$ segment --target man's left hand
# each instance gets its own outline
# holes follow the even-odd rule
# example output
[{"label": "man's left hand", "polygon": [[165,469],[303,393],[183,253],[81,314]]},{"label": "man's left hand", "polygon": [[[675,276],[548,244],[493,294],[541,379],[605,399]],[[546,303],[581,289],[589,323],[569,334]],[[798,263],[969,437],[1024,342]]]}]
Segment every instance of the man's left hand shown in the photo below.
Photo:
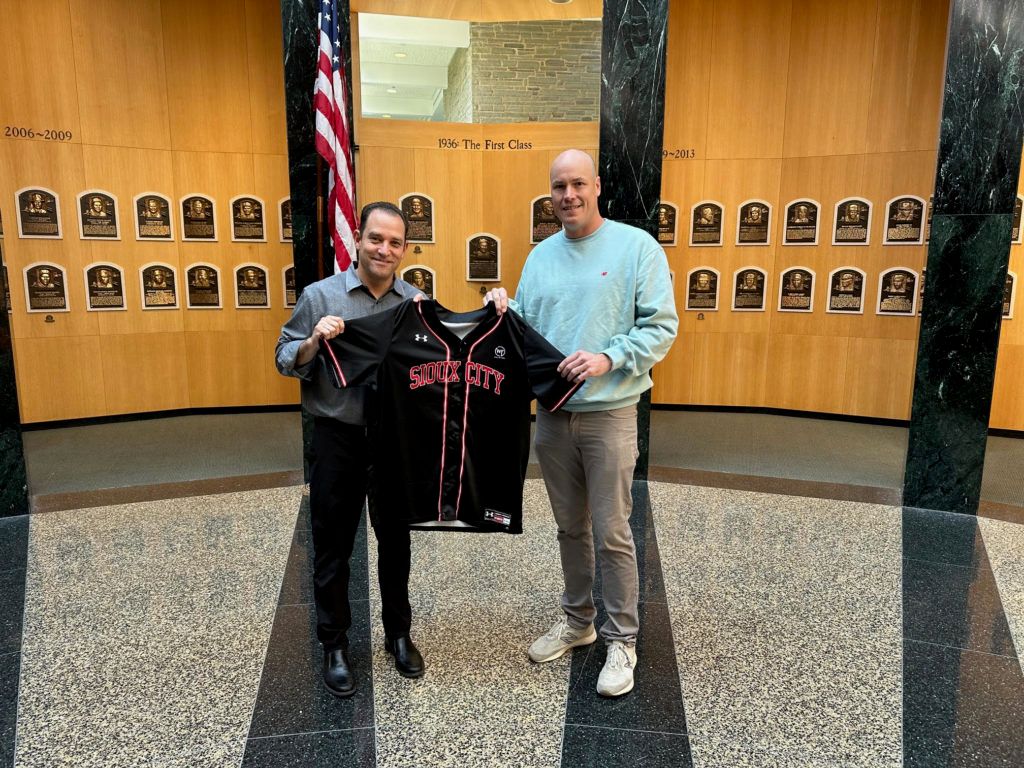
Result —
[{"label": "man's left hand", "polygon": [[591,378],[598,377],[607,373],[611,370],[612,364],[610,358],[602,353],[593,353],[583,350],[578,350],[563,360],[559,365],[557,370],[565,378],[574,383],[581,382]]}]

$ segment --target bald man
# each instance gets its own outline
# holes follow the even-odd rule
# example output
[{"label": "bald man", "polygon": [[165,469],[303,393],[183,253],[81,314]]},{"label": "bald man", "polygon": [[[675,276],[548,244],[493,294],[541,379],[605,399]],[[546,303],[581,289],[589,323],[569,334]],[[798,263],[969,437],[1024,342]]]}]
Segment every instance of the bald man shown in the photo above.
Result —
[{"label": "bald man", "polygon": [[550,168],[551,197],[563,230],[535,247],[525,264],[514,302],[502,287],[489,291],[484,301],[494,301],[499,312],[510,306],[561,351],[575,350],[558,366],[562,376],[585,384],[557,414],[537,408],[536,450],[557,525],[564,586],[561,602],[562,614],[548,632],[532,643],[527,655],[536,663],[552,662],[574,647],[588,645],[596,641],[594,591],[595,553],[603,574],[602,594],[608,618],[599,631],[608,649],[597,687],[598,694],[615,697],[633,690],[639,625],[637,560],[630,526],[632,477],[637,456],[637,402],[652,384],[649,370],[666,355],[676,335],[678,323],[666,254],[656,240],[642,230],[603,218],[598,209],[601,182],[590,154],[570,149],[557,157]]}]

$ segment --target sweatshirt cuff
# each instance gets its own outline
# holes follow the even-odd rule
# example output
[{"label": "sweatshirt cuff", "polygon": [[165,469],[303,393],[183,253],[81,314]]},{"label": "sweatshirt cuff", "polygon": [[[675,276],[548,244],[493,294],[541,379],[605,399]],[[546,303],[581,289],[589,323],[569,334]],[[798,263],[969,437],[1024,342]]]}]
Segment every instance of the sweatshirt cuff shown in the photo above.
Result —
[{"label": "sweatshirt cuff", "polygon": [[612,365],[611,370],[616,370],[622,367],[626,360],[626,356],[621,350],[613,348],[609,348],[601,351],[601,353],[607,356],[611,361]]}]

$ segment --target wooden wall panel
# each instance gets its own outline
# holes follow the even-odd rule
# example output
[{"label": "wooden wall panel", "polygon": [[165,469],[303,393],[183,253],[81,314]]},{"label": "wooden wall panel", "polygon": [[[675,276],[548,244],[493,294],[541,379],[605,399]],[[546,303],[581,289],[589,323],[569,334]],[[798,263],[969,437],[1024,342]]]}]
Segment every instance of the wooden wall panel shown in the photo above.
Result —
[{"label": "wooden wall panel", "polygon": [[[190,402],[193,407],[237,406],[265,403],[267,398],[267,386],[273,361],[273,347],[266,351],[266,333],[262,331],[206,331],[208,332],[185,332],[185,340]],[[274,370],[272,375],[280,375]]]},{"label": "wooden wall panel", "polygon": [[846,385],[842,412],[853,415],[909,420],[916,359],[917,340],[868,338],[850,338]]},{"label": "wooden wall panel", "polygon": [[668,44],[666,48],[666,75],[664,132],[663,145],[666,150],[693,149],[699,159],[707,157],[707,139],[711,75],[711,54],[712,36],[708,34],[706,23],[694,23],[706,12],[707,4],[698,0],[673,0],[668,18]]},{"label": "wooden wall panel", "polygon": [[713,5],[713,44],[715,63],[710,72],[710,86],[707,157],[712,158],[777,158],[782,156],[787,80],[778,74],[785,71],[790,53],[791,3],[786,0],[772,4],[771,13],[764,13],[747,0],[727,0]]},{"label": "wooden wall panel", "polygon": [[[106,412],[112,414],[190,408],[187,367],[182,363],[186,359],[185,338],[183,332],[166,333],[146,333],[107,335],[102,338],[100,352],[102,362]],[[169,315],[181,314],[174,312],[160,312],[154,314]]]},{"label": "wooden wall panel", "polygon": [[127,147],[170,148],[170,129],[160,0],[70,0],[74,45],[73,50],[81,118],[83,143]]},{"label": "wooden wall panel", "polygon": [[205,0],[177,0],[161,4],[167,79],[167,91],[172,147],[177,150],[216,152],[253,152],[252,115],[248,88],[240,85],[245,82],[247,51],[246,26],[235,3],[212,3]]},{"label": "wooden wall panel", "polygon": [[[1009,270],[1017,276],[1016,299],[1011,320],[1004,318],[1001,325],[992,405],[989,426],[994,428],[1024,431],[1024,399],[1021,395],[1024,390],[1024,289],[1020,286],[1024,277],[1024,245],[1012,242],[1010,251]],[[1022,176],[1018,194],[1024,194],[1024,178]]]},{"label": "wooden wall panel", "polygon": [[283,41],[281,23],[281,5],[279,0],[245,0],[244,12],[247,42],[248,89],[252,119],[252,151],[256,153],[287,155],[287,130],[285,112],[285,93],[283,59]]},{"label": "wooden wall panel", "polygon": [[18,384],[18,396],[23,423],[79,418],[84,414],[102,414],[106,412],[104,382],[101,361],[101,340],[96,334],[48,338],[20,339],[16,346],[16,372]]},{"label": "wooden wall panel", "polygon": [[691,403],[703,405],[746,406],[757,407],[765,405],[765,369],[768,352],[768,334],[764,333],[725,332],[712,334],[697,334],[691,337],[678,339],[676,343],[689,343],[693,345],[693,365],[691,377]]}]

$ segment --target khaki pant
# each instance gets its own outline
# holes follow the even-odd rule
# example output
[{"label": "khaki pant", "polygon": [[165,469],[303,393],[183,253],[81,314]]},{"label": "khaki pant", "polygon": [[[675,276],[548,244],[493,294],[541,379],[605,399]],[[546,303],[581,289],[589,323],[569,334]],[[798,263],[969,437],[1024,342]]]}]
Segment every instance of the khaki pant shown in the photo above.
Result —
[{"label": "khaki pant", "polygon": [[602,575],[602,592],[608,619],[599,631],[605,641],[618,640],[634,643],[638,632],[638,575],[635,549],[629,519],[632,509],[631,486],[637,454],[636,406],[607,411],[574,413],[562,411],[552,414],[538,407],[536,427],[536,450],[557,525],[564,584],[561,605],[571,625],[580,629],[594,621],[596,613],[592,591],[595,573],[595,548]]}]

